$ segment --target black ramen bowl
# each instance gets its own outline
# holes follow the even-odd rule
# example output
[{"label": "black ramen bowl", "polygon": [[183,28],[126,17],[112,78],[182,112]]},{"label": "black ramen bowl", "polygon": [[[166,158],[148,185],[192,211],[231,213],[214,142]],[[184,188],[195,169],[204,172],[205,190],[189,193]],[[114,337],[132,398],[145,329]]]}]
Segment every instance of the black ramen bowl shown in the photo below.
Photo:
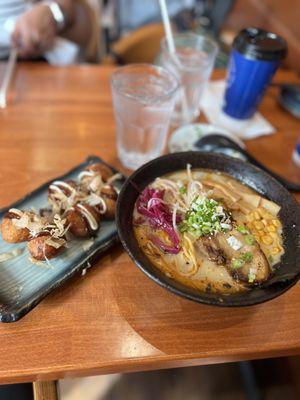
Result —
[{"label": "black ramen bowl", "polygon": [[[240,160],[220,154],[197,152],[183,152],[170,154],[158,158],[142,166],[129,177],[123,186],[118,198],[117,211],[117,223],[119,235],[124,248],[140,269],[149,277],[163,287],[182,297],[204,304],[223,306],[249,306],[267,301],[280,295],[296,284],[300,276],[300,207],[292,195],[277,181],[265,172],[250,164]],[[283,226],[283,241],[284,253],[280,262],[275,267],[275,271],[268,281],[261,285],[256,287],[249,291],[235,294],[223,294],[203,292],[186,286],[168,277],[152,264],[140,248],[134,234],[132,221],[134,206],[140,192],[157,177],[176,171],[185,169],[188,163],[194,168],[210,169],[226,173],[256,191],[261,195],[281,206],[279,217]]]}]

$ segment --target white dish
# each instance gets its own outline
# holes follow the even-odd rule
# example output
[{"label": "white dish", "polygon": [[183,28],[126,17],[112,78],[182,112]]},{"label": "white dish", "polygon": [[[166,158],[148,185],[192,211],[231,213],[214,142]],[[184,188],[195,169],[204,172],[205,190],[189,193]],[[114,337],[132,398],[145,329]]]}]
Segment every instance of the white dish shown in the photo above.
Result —
[{"label": "white dish", "polygon": [[214,134],[221,134],[228,137],[234,141],[243,148],[245,147],[244,143],[238,138],[234,135],[222,128],[218,127],[214,125],[203,123],[195,123],[180,127],[174,131],[170,139],[168,144],[168,148],[170,153],[185,151],[195,151],[199,150],[196,146],[196,142],[203,137],[207,135]]}]

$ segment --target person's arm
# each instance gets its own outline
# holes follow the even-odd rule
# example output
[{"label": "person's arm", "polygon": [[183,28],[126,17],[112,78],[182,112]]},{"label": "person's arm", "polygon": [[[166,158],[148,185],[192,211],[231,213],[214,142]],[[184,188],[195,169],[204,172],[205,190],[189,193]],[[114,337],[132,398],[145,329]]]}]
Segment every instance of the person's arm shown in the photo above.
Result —
[{"label": "person's arm", "polygon": [[91,35],[91,21],[89,17],[89,10],[87,5],[85,1],[75,0],[56,0],[57,4],[59,4],[63,11],[65,12],[67,20],[67,25],[63,32],[61,32],[61,36],[62,36],[82,46],[87,45]]},{"label": "person's arm", "polygon": [[60,35],[82,46],[88,43],[91,33],[91,25],[89,21],[89,16],[87,7],[84,2],[77,0],[55,0],[60,7],[65,17],[66,24],[62,31],[58,26],[47,2],[43,1],[37,3],[28,11],[19,18],[16,23],[15,29],[12,35],[12,43],[18,50],[19,54],[23,57],[28,57],[37,56],[42,54],[53,46],[55,36]]}]

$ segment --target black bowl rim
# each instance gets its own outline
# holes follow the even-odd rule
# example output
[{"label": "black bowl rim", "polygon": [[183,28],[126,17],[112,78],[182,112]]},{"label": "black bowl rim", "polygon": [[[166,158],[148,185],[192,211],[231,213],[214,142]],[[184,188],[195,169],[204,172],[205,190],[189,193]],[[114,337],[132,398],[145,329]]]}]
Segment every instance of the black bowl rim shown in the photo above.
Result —
[{"label": "black bowl rim", "polygon": [[[151,165],[176,157],[185,157],[194,155],[217,158],[226,162],[234,163],[238,166],[244,166],[251,169],[258,174],[264,177],[274,184],[289,197],[294,207],[299,209],[299,205],[295,199],[284,187],[284,186],[273,177],[258,167],[242,160],[231,157],[226,155],[209,152],[191,151],[167,154],[154,159],[143,165],[131,174],[123,185],[118,197],[116,217],[117,226],[120,240],[124,248],[136,265],[140,268],[142,272],[159,285],[175,294],[198,303],[209,305],[214,305],[222,307],[244,307],[263,303],[273,299],[284,293],[297,283],[300,278],[300,269],[293,279],[288,279],[284,284],[284,286],[280,285],[273,293],[264,294],[262,298],[246,300],[245,298],[242,303],[229,300],[234,300],[235,295],[226,295],[226,302],[223,301],[225,295],[215,295],[211,298],[200,297],[207,294],[201,291],[197,296],[177,288],[171,283],[166,282],[167,277],[157,269],[157,275],[162,275],[161,277],[154,275],[135,254],[135,250],[131,248],[126,239],[126,232],[123,232],[121,224],[121,215],[124,209],[122,204],[124,195],[137,176],[144,174]],[[250,185],[233,176],[230,172],[219,171],[225,173],[231,176],[247,186],[251,187]],[[158,176],[157,175],[151,179],[143,188]],[[132,214],[130,214],[130,224],[132,224]],[[148,260],[149,264],[156,268],[149,259]],[[251,188],[255,190],[259,193],[257,189]],[[266,196],[265,193],[260,195]],[[200,166],[198,168],[204,168]],[[258,290],[259,288],[253,290]]]}]

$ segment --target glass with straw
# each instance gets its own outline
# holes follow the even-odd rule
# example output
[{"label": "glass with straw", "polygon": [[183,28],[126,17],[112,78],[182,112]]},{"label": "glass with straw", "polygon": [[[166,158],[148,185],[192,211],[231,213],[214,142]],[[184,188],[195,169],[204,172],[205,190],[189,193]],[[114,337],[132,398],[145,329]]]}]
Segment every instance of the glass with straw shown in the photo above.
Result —
[{"label": "glass with straw", "polygon": [[189,123],[196,119],[200,113],[200,104],[202,95],[205,87],[210,78],[213,68],[218,48],[217,44],[213,40],[208,37],[192,33],[184,33],[173,36],[176,54],[174,59],[174,53],[171,53],[166,39],[162,40],[161,64],[175,75],[178,79],[180,83],[180,89],[178,97],[172,117],[172,124],[178,126]]},{"label": "glass with straw", "polygon": [[200,104],[201,98],[204,88],[210,77],[218,50],[217,44],[211,39],[204,36],[191,33],[180,34],[173,37],[170,21],[165,0],[159,0],[159,3],[166,37],[162,42],[162,47],[161,62],[163,66],[174,74],[178,79],[180,83],[180,90],[178,91],[177,100],[171,123],[176,126],[186,124],[191,122],[199,116],[200,112]]}]

